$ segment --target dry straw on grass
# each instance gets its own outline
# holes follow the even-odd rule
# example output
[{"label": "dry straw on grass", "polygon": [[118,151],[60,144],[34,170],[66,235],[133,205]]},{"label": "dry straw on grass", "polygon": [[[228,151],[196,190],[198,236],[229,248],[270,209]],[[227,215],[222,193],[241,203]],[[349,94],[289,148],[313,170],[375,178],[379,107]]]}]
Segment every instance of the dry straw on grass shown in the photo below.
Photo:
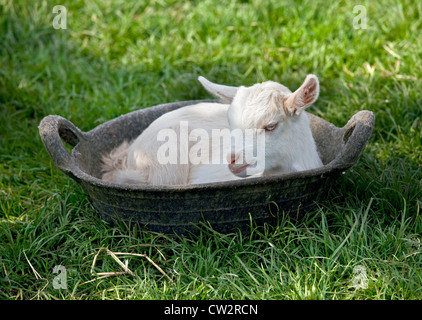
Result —
[{"label": "dry straw on grass", "polygon": [[46,283],[42,289],[38,291],[36,295],[31,298],[30,300],[32,300],[37,297],[39,297],[40,293],[44,291],[44,289],[48,286],[49,282],[49,280],[41,276],[33,266],[27,256],[25,251],[23,251],[23,253],[29,265],[35,276],[37,280],[40,279],[45,280],[46,282]]},{"label": "dry straw on grass", "polygon": [[[81,284],[81,285],[98,280],[104,278],[112,276],[116,276],[124,274],[129,274],[135,277],[135,273],[129,268],[127,259],[123,261],[117,256],[129,256],[142,257],[146,259],[162,274],[171,282],[173,281],[163,270],[160,266],[151,259],[148,255],[144,254],[124,252],[113,252],[106,248],[100,248],[95,255],[92,264],[90,272],[92,276],[97,278],[85,282]],[[102,252],[106,252],[108,256],[110,256],[122,267],[123,271],[99,272],[95,272],[94,269],[97,262],[98,257]],[[164,259],[165,259],[161,252],[156,248],[156,249]]]}]

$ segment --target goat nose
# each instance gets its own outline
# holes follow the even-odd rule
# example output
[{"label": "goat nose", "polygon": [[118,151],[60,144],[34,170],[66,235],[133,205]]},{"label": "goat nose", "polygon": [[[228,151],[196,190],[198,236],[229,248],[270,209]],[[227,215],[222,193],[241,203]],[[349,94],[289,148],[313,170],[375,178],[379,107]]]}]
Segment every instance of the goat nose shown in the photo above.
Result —
[{"label": "goat nose", "polygon": [[237,155],[233,153],[228,153],[227,156],[227,161],[229,165],[233,165],[238,157],[239,156],[235,156]]},{"label": "goat nose", "polygon": [[236,175],[242,174],[249,165],[250,164],[244,164],[243,161],[239,161],[239,158],[243,157],[241,153],[228,153],[227,156],[228,166],[231,172]]},{"label": "goat nose", "polygon": [[238,157],[235,153],[231,153],[227,154],[227,156],[228,166],[231,171],[234,170],[235,166],[235,163]]}]

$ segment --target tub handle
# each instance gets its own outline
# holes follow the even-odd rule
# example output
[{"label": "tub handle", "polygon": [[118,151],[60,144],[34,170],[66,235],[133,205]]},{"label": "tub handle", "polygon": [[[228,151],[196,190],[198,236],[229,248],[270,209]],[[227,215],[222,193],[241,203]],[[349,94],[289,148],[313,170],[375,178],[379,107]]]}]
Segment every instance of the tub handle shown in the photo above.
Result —
[{"label": "tub handle", "polygon": [[375,121],[375,116],[373,112],[365,110],[362,110],[355,114],[342,129],[344,145],[341,151],[331,163],[330,165],[341,170],[349,168],[357,162],[363,151],[370,137],[374,127]]},{"label": "tub handle", "polygon": [[41,139],[54,164],[62,171],[76,180],[79,180],[76,175],[80,170],[76,163],[75,158],[69,154],[64,145],[63,140],[74,148],[80,141],[85,139],[84,133],[68,120],[62,117],[55,115],[49,115],[42,119],[39,126],[39,131]]}]

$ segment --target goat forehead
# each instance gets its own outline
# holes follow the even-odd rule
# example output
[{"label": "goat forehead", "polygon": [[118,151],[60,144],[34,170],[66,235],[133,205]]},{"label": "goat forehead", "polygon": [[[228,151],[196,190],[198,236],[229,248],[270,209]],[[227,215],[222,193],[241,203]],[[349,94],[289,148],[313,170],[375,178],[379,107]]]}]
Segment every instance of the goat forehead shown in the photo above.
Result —
[{"label": "goat forehead", "polygon": [[257,91],[257,92],[265,90],[271,90],[283,92],[287,94],[291,93],[291,91],[285,86],[279,83],[272,81],[264,81],[266,82],[256,84],[249,88],[253,91]]},{"label": "goat forehead", "polygon": [[244,99],[243,104],[244,102],[245,107],[251,106],[252,108],[256,106],[263,105],[271,106],[275,104],[280,104],[282,99],[292,93],[289,89],[282,85],[278,83],[269,81],[263,83],[255,85],[249,88],[247,95],[243,95]]},{"label": "goat forehead", "polygon": [[276,82],[271,81],[267,81],[262,83],[256,84],[250,87],[241,87],[238,92],[233,102],[229,112],[229,121],[232,127],[255,128],[259,128],[272,122],[280,120],[282,116],[283,110],[282,106],[284,98],[292,93],[288,88]]}]

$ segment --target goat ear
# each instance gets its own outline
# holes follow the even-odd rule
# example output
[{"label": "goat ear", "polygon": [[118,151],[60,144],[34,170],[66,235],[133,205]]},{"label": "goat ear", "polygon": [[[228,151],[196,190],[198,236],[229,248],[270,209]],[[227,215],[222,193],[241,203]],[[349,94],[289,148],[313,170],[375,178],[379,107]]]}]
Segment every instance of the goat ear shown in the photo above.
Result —
[{"label": "goat ear", "polygon": [[238,89],[237,87],[227,86],[213,83],[201,76],[198,79],[205,89],[215,96],[222,99],[224,102],[231,103]]},{"label": "goat ear", "polygon": [[303,110],[308,107],[318,99],[319,93],[319,83],[318,79],[315,75],[309,74],[306,78],[302,85],[293,93],[287,97],[284,101],[284,107],[287,112],[291,115],[298,114]]}]

